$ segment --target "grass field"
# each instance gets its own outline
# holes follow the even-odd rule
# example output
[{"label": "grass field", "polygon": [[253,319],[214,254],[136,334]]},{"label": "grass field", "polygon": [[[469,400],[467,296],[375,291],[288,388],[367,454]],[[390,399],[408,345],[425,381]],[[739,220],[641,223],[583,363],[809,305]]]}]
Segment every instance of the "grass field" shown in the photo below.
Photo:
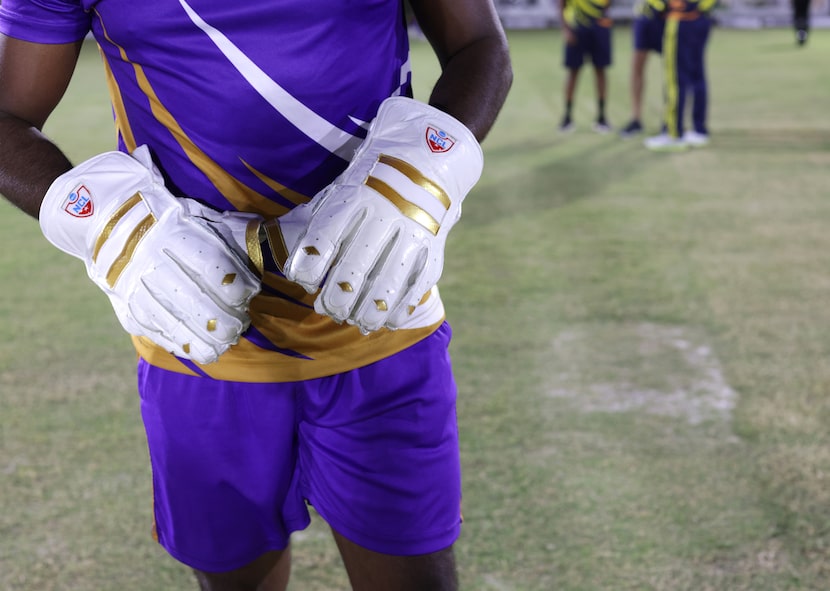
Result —
[{"label": "grass field", "polygon": [[[806,48],[796,49],[790,30],[736,31],[715,29],[709,49],[712,146],[683,154],[653,154],[631,141],[589,132],[595,109],[589,70],[579,84],[576,133],[563,137],[555,131],[562,109],[561,39],[557,31],[511,32],[516,79],[506,108],[485,145],[487,168],[449,242],[443,293],[455,332],[452,350],[459,384],[465,489],[463,534],[457,545],[463,588],[468,591],[774,591],[830,589],[830,254],[830,68],[830,31],[815,31]],[[36,224],[3,202],[0,211],[0,589],[11,591],[162,591],[194,588],[190,574],[151,542],[151,481],[134,385],[134,356],[103,295],[87,280],[81,264],[47,245]],[[98,55],[91,46],[83,54],[76,81],[46,130],[76,161],[112,147],[113,139]],[[347,589],[337,552],[318,519],[295,539],[294,591]],[[609,117],[620,126],[628,116],[629,30],[617,29]],[[659,62],[650,60],[645,124],[657,132],[661,105]],[[438,69],[426,46],[416,42],[413,62],[421,99]]]}]

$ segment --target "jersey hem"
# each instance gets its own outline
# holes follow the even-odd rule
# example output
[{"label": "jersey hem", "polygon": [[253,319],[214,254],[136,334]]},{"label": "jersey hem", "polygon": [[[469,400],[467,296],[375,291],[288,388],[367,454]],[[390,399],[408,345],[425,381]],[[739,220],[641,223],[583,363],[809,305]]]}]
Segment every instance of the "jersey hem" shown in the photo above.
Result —
[{"label": "jersey hem", "polygon": [[389,331],[377,338],[366,337],[362,340],[350,343],[347,349],[323,352],[319,359],[303,359],[266,352],[253,358],[239,358],[233,354],[234,347],[215,363],[203,365],[177,357],[143,338],[132,336],[132,341],[138,355],[152,366],[177,373],[226,381],[260,383],[294,382],[320,378],[338,374],[369,365],[400,352],[433,334],[445,321],[445,314],[440,319],[427,327]]}]

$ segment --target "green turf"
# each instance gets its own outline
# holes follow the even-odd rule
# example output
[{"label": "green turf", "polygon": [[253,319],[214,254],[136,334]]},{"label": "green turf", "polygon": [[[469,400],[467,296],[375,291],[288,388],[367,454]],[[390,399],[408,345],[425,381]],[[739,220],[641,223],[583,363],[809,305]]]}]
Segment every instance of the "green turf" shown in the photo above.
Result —
[{"label": "green turf", "polygon": [[[748,591],[825,590],[830,587],[830,353],[828,165],[830,161],[830,69],[830,33],[815,30],[806,48],[797,49],[789,30],[735,31],[715,29],[709,49],[712,146],[683,154],[653,154],[634,141],[591,133],[594,105],[590,69],[580,79],[575,132],[564,137],[555,131],[562,109],[561,37],[557,31],[511,32],[516,79],[506,107],[485,145],[486,169],[450,239],[442,291],[455,332],[452,351],[457,370],[465,486],[463,534],[457,546],[463,588],[468,591]],[[194,588],[189,573],[152,543],[149,471],[133,381],[134,355],[101,294],[86,278],[82,264],[47,245],[35,223],[2,202],[0,213],[0,477],[0,588],[11,591],[152,591]],[[75,84],[47,130],[76,161],[112,147],[113,138],[98,54],[91,46],[84,52]],[[346,580],[323,523],[295,536],[294,590],[346,589]],[[618,28],[608,107],[611,123],[621,127],[628,115],[629,30]],[[658,130],[661,102],[659,62],[649,61],[645,122],[651,133]],[[424,43],[415,43],[413,60],[418,97],[423,99],[438,67]]]}]

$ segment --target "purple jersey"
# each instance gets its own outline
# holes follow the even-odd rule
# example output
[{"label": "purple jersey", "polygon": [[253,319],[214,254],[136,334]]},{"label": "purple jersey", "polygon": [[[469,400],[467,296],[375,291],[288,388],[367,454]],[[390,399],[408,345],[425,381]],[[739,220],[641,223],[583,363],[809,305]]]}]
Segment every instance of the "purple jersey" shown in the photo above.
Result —
[{"label": "purple jersey", "polygon": [[[150,3],[119,0],[4,0],[0,6],[0,33],[32,42],[63,43],[77,41],[91,32],[102,50],[121,150],[129,152],[147,143],[172,193],[203,201],[220,210],[241,210],[275,217],[308,200],[344,170],[384,98],[411,94],[411,76],[402,3],[396,0],[291,0],[236,3],[213,0],[158,0]],[[181,373],[248,382],[292,381],[329,375],[366,365],[408,347],[433,332],[443,320],[443,308],[435,289],[414,314],[413,328],[393,332],[382,330],[364,338],[355,327],[340,325],[313,312],[313,298],[272,268],[263,279],[263,292],[251,303],[252,326],[240,342],[213,364],[203,366],[175,357],[145,339],[133,338],[139,354],[153,365]]]}]

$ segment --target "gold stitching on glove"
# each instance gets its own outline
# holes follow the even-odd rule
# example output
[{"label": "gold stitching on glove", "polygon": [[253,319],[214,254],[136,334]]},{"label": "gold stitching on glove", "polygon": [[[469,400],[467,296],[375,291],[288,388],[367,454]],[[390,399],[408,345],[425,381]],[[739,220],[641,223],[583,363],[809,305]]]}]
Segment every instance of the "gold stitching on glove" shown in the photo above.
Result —
[{"label": "gold stitching on glove", "polygon": [[99,253],[104,244],[108,239],[118,222],[136,205],[141,202],[142,198],[141,192],[136,192],[117,209],[109,219],[99,235],[97,239],[93,250],[92,261],[96,262]]},{"label": "gold stitching on glove", "polygon": [[431,180],[427,178],[416,168],[406,161],[388,155],[382,154],[378,160],[381,163],[389,166],[398,171],[432,195],[441,202],[445,209],[449,209],[451,205],[451,200],[445,191],[438,185]]},{"label": "gold stitching on glove", "polygon": [[155,218],[151,213],[138,224],[128,238],[123,249],[111,266],[107,274],[107,283],[111,289],[113,288],[119,277],[131,260],[135,250],[143,237],[152,227],[156,222]]},{"label": "gold stitching on glove", "polygon": [[349,293],[353,292],[353,288],[351,284],[348,282],[343,282],[338,283],[338,285],[343,292]]},{"label": "gold stitching on glove", "polygon": [[212,332],[216,330],[217,326],[217,320],[215,319],[209,319],[206,326],[208,332]]},{"label": "gold stitching on glove", "polygon": [[374,302],[377,310],[383,312],[388,311],[388,307],[386,301],[381,299],[374,300]]},{"label": "gold stitching on glove", "polygon": [[185,354],[190,354],[190,345],[189,343],[185,343],[182,348]]},{"label": "gold stitching on glove", "polygon": [[320,254],[317,248],[313,246],[305,246],[307,247],[303,247],[303,251],[308,255],[313,256],[319,256]]},{"label": "gold stitching on glove", "polygon": [[441,225],[427,212],[416,205],[405,199],[390,186],[376,177],[369,176],[366,180],[365,184],[387,199],[400,210],[403,214],[424,227],[434,235],[437,235]]},{"label": "gold stitching on glove", "polygon": [[236,279],[237,275],[236,273],[227,273],[223,278],[221,284],[224,286],[233,284]]}]

